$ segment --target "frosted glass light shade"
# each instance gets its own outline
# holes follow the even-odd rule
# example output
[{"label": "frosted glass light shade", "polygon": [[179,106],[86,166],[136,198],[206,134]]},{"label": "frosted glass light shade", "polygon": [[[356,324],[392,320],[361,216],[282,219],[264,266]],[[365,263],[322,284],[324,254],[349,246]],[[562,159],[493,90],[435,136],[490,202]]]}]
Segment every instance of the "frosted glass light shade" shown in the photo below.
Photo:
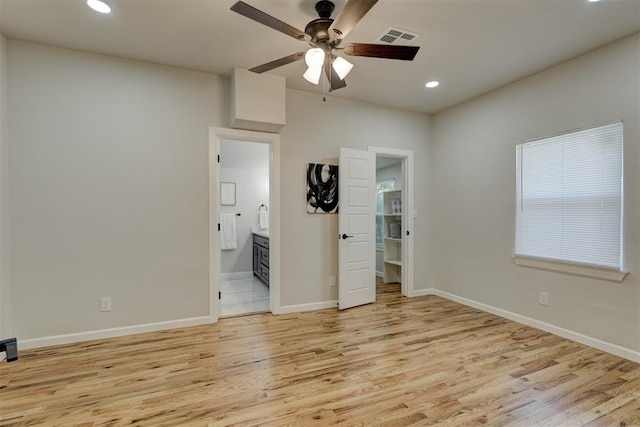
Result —
[{"label": "frosted glass light shade", "polygon": [[303,76],[308,82],[318,85],[322,71],[322,67],[309,67],[305,73],[304,72]]},{"label": "frosted glass light shade", "polygon": [[305,55],[305,62],[309,68],[321,68],[324,63],[325,53],[323,49],[319,48],[312,48],[307,51]]},{"label": "frosted glass light shade", "polygon": [[336,72],[342,81],[349,73],[353,67],[353,64],[341,57],[336,57],[333,62],[333,67]]}]

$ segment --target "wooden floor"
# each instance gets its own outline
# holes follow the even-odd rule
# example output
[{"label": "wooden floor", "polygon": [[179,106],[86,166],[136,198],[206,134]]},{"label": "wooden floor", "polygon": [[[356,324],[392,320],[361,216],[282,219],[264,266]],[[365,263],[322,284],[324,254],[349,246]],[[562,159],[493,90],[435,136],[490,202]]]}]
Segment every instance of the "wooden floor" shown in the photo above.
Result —
[{"label": "wooden floor", "polygon": [[402,298],[396,286],[380,286],[377,303],[340,312],[334,309],[276,316],[268,314],[222,319],[218,324],[20,352],[20,361],[0,364],[0,425],[92,426],[133,425],[163,426],[218,425],[422,425],[581,425],[640,426],[640,365],[540,331],[436,297]]}]

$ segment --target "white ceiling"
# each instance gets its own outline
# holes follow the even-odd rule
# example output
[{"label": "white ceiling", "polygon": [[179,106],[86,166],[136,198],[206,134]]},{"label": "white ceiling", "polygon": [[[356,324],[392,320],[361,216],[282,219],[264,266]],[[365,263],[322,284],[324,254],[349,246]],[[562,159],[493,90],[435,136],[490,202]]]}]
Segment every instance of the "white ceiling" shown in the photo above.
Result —
[{"label": "white ceiling", "polygon": [[[628,35],[640,31],[640,0],[603,0],[594,4],[583,0],[380,0],[343,41],[371,43],[391,25],[422,34],[414,44],[422,47],[413,62],[356,57],[348,58],[356,65],[347,79],[348,87],[334,92],[333,96],[432,114],[527,76]],[[248,68],[306,49],[307,45],[228,10],[235,0],[106,0],[112,7],[111,15],[100,15],[87,8],[83,0],[0,0],[0,32],[7,38],[19,39],[229,76],[233,67]],[[314,0],[245,0],[250,4],[303,31],[307,21],[315,19]],[[270,73],[286,76],[289,88],[321,93],[323,87],[310,85],[301,76],[305,70],[304,60],[275,70]],[[423,84],[433,78],[442,82],[438,88],[427,90]],[[347,0],[336,0],[336,15]]]}]

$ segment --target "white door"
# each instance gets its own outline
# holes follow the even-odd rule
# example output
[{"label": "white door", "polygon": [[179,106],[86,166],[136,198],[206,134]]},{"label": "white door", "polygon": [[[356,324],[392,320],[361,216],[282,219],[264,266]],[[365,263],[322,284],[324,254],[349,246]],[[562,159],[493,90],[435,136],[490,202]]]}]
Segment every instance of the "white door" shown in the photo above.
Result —
[{"label": "white door", "polygon": [[374,302],[376,298],[375,259],[375,191],[376,185],[375,152],[341,148],[339,164],[339,195],[340,199],[339,218],[339,308],[344,309]]}]

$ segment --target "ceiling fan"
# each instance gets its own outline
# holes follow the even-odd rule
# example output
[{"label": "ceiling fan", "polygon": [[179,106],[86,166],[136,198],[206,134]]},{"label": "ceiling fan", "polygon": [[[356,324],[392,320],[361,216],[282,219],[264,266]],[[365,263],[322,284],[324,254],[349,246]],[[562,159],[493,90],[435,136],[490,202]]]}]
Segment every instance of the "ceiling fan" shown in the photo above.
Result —
[{"label": "ceiling fan", "polygon": [[304,32],[240,0],[232,6],[231,10],[264,25],[309,44],[311,48],[305,52],[298,52],[270,62],[251,68],[251,72],[262,73],[295,62],[304,58],[308,67],[303,76],[309,83],[318,84],[323,70],[330,84],[330,91],[346,87],[345,77],[350,72],[353,65],[343,58],[336,55],[337,51],[349,56],[360,56],[412,61],[420,48],[413,46],[386,45],[362,43],[348,43],[342,48],[338,47],[342,40],[375,4],[379,0],[348,0],[346,4],[335,19],[330,18],[335,8],[334,3],[328,0],[319,0],[314,7],[320,18],[311,21],[306,26]]}]

